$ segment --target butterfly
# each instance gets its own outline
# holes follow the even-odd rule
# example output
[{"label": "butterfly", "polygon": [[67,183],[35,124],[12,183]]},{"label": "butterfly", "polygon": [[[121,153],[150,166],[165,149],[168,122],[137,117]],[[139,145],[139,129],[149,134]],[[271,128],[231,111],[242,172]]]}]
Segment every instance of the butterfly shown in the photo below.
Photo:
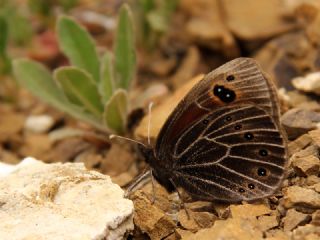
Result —
[{"label": "butterfly", "polygon": [[250,201],[263,198],[272,195],[279,188],[284,177],[287,160],[286,136],[281,126],[279,118],[280,114],[279,102],[274,84],[261,69],[254,59],[247,58],[237,58],[221,66],[208,74],[190,90],[168,117],[157,138],[155,147],[140,144],[139,147],[151,169],[153,175],[166,189],[181,188],[192,197],[198,200],[233,202]]}]

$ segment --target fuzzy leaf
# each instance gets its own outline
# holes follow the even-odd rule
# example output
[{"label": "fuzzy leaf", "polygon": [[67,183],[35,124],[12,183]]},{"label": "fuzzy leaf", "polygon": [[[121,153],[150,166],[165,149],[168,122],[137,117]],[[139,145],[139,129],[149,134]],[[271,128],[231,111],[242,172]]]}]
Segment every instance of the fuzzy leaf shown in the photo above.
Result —
[{"label": "fuzzy leaf", "polygon": [[99,91],[102,98],[103,103],[106,103],[109,99],[113,93],[114,89],[113,69],[112,55],[111,53],[107,51],[103,57],[102,59],[101,74],[101,79],[99,83]]},{"label": "fuzzy leaf", "polygon": [[61,17],[58,21],[57,28],[59,43],[62,50],[64,54],[68,57],[72,64],[80,68],[85,70],[92,75],[93,79],[97,82],[99,81],[100,70],[99,69],[99,58],[95,46],[94,42],[92,38],[89,33],[85,29],[72,19],[67,17]]},{"label": "fuzzy leaf", "polygon": [[133,21],[130,10],[127,4],[124,4],[120,9],[117,27],[116,36],[114,47],[115,60],[114,71],[116,83],[118,88],[129,89],[131,85],[131,81],[132,81],[135,75],[136,61],[135,49],[134,38],[133,25]]},{"label": "fuzzy leaf", "polygon": [[65,96],[52,77],[50,72],[44,66],[37,62],[26,59],[18,59],[13,61],[13,70],[15,77],[19,83],[19,84],[23,86],[36,96],[60,110],[65,112],[76,118],[87,122],[94,126],[103,131],[108,132],[108,130],[95,118],[91,115],[85,112],[80,108],[70,103]]},{"label": "fuzzy leaf", "polygon": [[125,132],[126,128],[127,119],[128,105],[128,101],[127,92],[121,89],[118,89],[110,99],[108,102],[105,107],[105,111],[103,117],[105,125],[110,129],[119,134]]},{"label": "fuzzy leaf", "polygon": [[8,36],[8,26],[6,20],[2,17],[0,17],[0,27],[1,31],[0,38],[0,56],[2,56],[6,55],[6,51]]},{"label": "fuzzy leaf", "polygon": [[83,108],[98,118],[101,118],[103,110],[103,108],[96,84],[92,77],[87,72],[80,69],[76,67],[64,67],[57,69],[54,73],[54,78],[58,81],[64,92],[69,101],[74,104]]}]

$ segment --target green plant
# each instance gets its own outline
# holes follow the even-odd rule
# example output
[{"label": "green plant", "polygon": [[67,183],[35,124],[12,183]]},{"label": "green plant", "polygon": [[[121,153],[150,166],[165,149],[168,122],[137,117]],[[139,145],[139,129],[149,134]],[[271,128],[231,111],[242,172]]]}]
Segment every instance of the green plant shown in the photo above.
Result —
[{"label": "green plant", "polygon": [[9,57],[7,54],[8,35],[8,26],[6,20],[2,17],[0,17],[0,27],[1,31],[0,38],[0,75],[6,75],[10,73],[11,71],[11,62]]},{"label": "green plant", "polygon": [[31,12],[39,14],[47,17],[51,15],[54,15],[54,9],[58,7],[61,8],[62,8],[63,11],[68,11],[76,6],[80,2],[77,0],[28,0],[27,4]]},{"label": "green plant", "polygon": [[[0,16],[7,22],[8,28],[8,38],[14,43],[20,45],[24,45],[28,43],[32,37],[33,33],[32,25],[31,25],[26,12],[24,8],[20,6],[22,4],[12,0],[0,0]],[[1,35],[2,33],[2,28],[1,30]]]},{"label": "green plant", "polygon": [[62,17],[58,20],[57,27],[57,31],[59,44],[62,51],[68,58],[72,65],[58,68],[54,71],[53,76],[42,64],[26,59],[16,59],[13,64],[14,73],[19,83],[28,89],[35,95],[51,104],[57,108],[68,113],[73,116],[85,121],[106,132],[123,133],[126,129],[126,125],[128,110],[128,93],[135,75],[136,61],[131,13],[128,6],[124,5],[120,9],[113,52],[106,51],[103,57],[99,58],[93,40],[87,31],[70,18],[66,17]]},{"label": "green plant", "polygon": [[168,30],[172,15],[176,8],[178,4],[178,0],[133,0],[133,7],[138,28],[138,40],[141,46],[146,46],[150,51],[157,45],[160,38]]}]

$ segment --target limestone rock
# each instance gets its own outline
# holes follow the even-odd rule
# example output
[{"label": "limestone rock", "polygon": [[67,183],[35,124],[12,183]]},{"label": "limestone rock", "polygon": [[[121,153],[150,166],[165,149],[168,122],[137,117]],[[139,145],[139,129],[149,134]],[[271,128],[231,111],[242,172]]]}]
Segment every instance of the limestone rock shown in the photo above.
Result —
[{"label": "limestone rock", "polygon": [[2,178],[0,182],[0,197],[1,207],[0,216],[1,220],[0,231],[0,239],[44,239],[48,240],[53,239],[122,239],[126,232],[133,229],[133,223],[132,219],[133,209],[133,205],[131,201],[123,197],[124,193],[120,187],[112,183],[110,177],[94,171],[87,171],[82,163],[67,163],[45,164],[39,161],[31,160],[28,158],[18,165],[15,170],[8,175]]},{"label": "limestone rock", "polygon": [[294,139],[298,137],[303,134],[307,133],[308,131],[316,129],[318,121],[319,123],[320,121],[320,113],[300,108],[293,108],[285,113],[281,118],[281,121],[288,135],[289,140],[290,139]]},{"label": "limestone rock", "polygon": [[36,116],[29,116],[25,121],[24,128],[27,130],[37,133],[42,133],[46,132],[53,126],[54,122],[54,118],[48,115],[38,115]]},{"label": "limestone rock", "polygon": [[292,82],[292,83],[296,89],[306,92],[311,92],[319,95],[320,93],[320,72],[316,72],[308,74],[304,77],[298,77],[293,79]]},{"label": "limestone rock", "polygon": [[285,231],[290,231],[297,227],[297,226],[302,225],[306,223],[311,220],[311,219],[310,215],[299,212],[294,209],[289,209],[286,214],[286,215],[283,219],[284,232]]},{"label": "limestone rock", "polygon": [[285,190],[284,197],[284,207],[289,208],[298,206],[312,208],[320,208],[320,194],[311,189],[307,189],[297,186],[290,186]]}]

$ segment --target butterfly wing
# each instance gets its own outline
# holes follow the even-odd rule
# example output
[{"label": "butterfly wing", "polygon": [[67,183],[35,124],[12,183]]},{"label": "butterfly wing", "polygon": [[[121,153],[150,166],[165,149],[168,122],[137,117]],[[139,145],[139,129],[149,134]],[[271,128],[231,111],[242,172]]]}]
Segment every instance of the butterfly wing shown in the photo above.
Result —
[{"label": "butterfly wing", "polygon": [[246,58],[238,58],[222,66],[209,74],[193,88],[179,104],[170,116],[158,136],[155,152],[157,162],[154,170],[156,174],[160,171],[166,170],[170,172],[172,180],[192,195],[197,196],[201,199],[231,201],[252,200],[272,194],[280,184],[284,174],[284,168],[286,161],[286,142],[280,126],[279,117],[279,108],[275,90],[272,84],[261,70],[254,60]]}]

